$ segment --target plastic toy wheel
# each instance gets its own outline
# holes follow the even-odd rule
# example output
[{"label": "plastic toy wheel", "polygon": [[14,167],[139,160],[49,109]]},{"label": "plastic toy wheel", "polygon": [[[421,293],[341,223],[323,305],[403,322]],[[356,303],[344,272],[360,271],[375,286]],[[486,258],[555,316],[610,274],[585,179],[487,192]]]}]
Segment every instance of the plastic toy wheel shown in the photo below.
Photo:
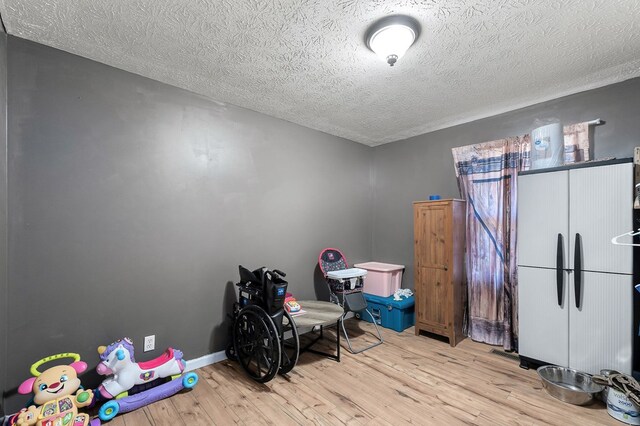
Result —
[{"label": "plastic toy wheel", "polygon": [[197,383],[198,381],[198,376],[196,373],[190,372],[183,377],[182,382],[184,388],[187,389],[193,388]]},{"label": "plastic toy wheel", "polygon": [[[291,316],[285,309],[284,314],[282,327],[283,331],[283,336],[281,336],[282,344],[282,354],[281,365],[278,373],[282,375],[289,373],[295,366],[297,362],[299,354],[299,337],[297,329]],[[284,340],[284,333],[289,331],[291,331],[292,335],[291,339]]]},{"label": "plastic toy wheel", "polygon": [[108,421],[114,418],[118,414],[119,410],[119,403],[113,400],[110,400],[101,407],[99,411],[99,418],[103,421]]},{"label": "plastic toy wheel", "polygon": [[281,357],[281,345],[276,326],[264,310],[251,304],[240,311],[234,323],[233,334],[234,350],[240,364],[250,377],[258,382],[263,383],[270,381],[277,373],[280,367]]}]

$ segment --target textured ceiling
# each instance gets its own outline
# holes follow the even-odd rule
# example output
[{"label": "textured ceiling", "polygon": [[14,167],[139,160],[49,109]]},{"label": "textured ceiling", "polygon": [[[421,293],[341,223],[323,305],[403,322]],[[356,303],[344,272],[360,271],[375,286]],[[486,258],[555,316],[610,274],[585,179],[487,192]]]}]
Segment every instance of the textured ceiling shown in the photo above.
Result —
[{"label": "textured ceiling", "polygon": [[[199,93],[219,101],[231,103],[369,145],[377,145],[640,75],[640,0],[167,0],[0,0],[0,10],[9,34],[42,43]],[[370,23],[383,16],[398,13],[410,14],[422,24],[420,39],[392,69],[366,48],[362,37]]]}]

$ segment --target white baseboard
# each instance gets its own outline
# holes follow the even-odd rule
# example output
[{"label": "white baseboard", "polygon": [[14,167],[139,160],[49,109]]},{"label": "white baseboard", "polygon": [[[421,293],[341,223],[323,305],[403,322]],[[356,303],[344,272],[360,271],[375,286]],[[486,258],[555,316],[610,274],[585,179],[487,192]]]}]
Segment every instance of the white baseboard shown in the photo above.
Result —
[{"label": "white baseboard", "polygon": [[219,362],[227,359],[225,351],[221,351],[212,353],[198,358],[186,361],[186,366],[185,371],[190,371]]}]

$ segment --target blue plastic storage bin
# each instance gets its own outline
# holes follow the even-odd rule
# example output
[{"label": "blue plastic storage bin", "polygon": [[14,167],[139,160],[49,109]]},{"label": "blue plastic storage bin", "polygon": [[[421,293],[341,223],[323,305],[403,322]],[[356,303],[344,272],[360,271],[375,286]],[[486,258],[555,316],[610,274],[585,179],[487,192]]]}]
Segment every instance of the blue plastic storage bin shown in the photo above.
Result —
[{"label": "blue plastic storage bin", "polygon": [[[364,293],[365,298],[367,301],[369,311],[371,312],[377,324],[383,327],[392,329],[396,331],[401,332],[415,324],[414,307],[414,296],[397,301],[393,300],[393,296],[385,297]],[[371,318],[365,311],[360,311],[355,316],[368,322],[373,322]]]}]

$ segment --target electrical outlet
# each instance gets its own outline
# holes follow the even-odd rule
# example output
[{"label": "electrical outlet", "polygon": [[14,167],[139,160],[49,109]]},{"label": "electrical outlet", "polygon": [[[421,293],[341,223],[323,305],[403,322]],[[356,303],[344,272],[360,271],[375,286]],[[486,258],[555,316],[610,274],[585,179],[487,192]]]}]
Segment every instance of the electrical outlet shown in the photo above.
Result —
[{"label": "electrical outlet", "polygon": [[149,335],[151,336],[146,336],[144,339],[144,348],[143,352],[146,352],[151,351],[155,349],[155,335]]}]

